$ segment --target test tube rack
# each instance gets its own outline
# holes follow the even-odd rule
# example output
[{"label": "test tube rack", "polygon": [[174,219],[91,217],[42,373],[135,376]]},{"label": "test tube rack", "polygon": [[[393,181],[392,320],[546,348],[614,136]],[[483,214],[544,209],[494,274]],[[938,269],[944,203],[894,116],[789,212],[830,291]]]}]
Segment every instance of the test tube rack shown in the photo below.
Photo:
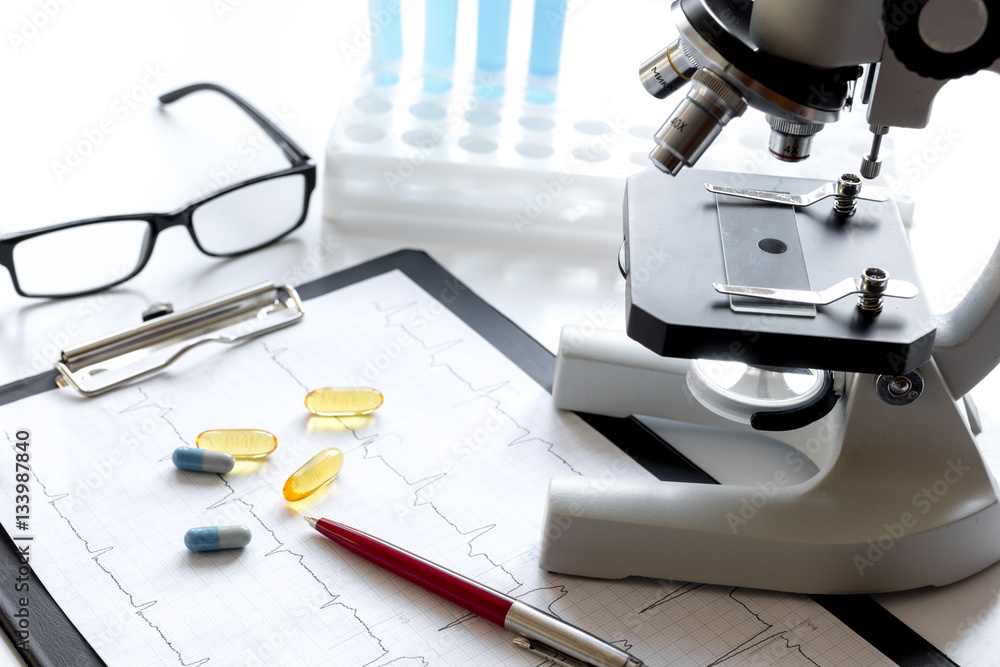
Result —
[{"label": "test tube rack", "polygon": [[[680,99],[656,100],[644,92],[632,68],[612,80],[634,84],[605,91],[570,68],[581,60],[576,56],[558,77],[540,82],[529,78],[513,52],[505,75],[476,70],[472,51],[460,39],[452,69],[433,72],[434,86],[428,85],[428,70],[414,47],[396,63],[373,62],[343,102],[325,148],[324,216],[345,231],[430,241],[469,240],[516,247],[536,245],[563,248],[615,249],[622,240],[622,207],[626,177],[649,167],[653,133]],[[829,125],[817,137],[813,158],[801,164],[786,165],[766,155],[767,128],[760,113],[752,111],[734,121],[699,161],[698,168],[836,179],[842,171],[856,171],[866,136],[860,116]],[[403,24],[404,36],[421,30],[419,6]],[[459,35],[475,33],[475,24],[459,12]],[[552,93],[552,103],[534,103],[539,84]],[[891,176],[895,170],[889,141],[883,173]],[[441,76],[448,78],[442,91]]]},{"label": "test tube rack", "polygon": [[443,93],[426,92],[419,71],[401,74],[399,82],[390,87],[375,84],[376,73],[368,72],[341,109],[327,145],[324,190],[324,215],[345,227],[387,231],[398,225],[419,226],[423,234],[489,234],[491,238],[579,244],[600,244],[621,239],[621,210],[625,177],[648,166],[653,125],[635,124],[619,109],[596,110],[560,104],[535,104],[525,100],[525,90],[506,90],[501,99],[480,99],[475,90],[484,83],[470,80]]}]

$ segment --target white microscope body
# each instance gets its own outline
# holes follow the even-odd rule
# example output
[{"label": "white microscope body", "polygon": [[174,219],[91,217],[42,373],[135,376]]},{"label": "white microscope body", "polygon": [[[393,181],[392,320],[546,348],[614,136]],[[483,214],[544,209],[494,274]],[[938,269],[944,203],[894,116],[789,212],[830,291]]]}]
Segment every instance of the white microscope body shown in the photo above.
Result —
[{"label": "white microscope body", "polygon": [[[955,582],[1000,560],[1000,493],[975,444],[979,421],[966,394],[1000,362],[1000,247],[966,298],[951,313],[936,317],[929,311],[894,203],[865,199],[878,189],[846,174],[837,184],[759,176],[738,179],[743,188],[728,188],[725,173],[687,171],[730,120],[751,105],[768,113],[771,153],[788,162],[806,158],[814,136],[848,104],[865,102],[874,142],[859,171],[867,180],[879,175],[878,146],[888,127],[925,127],[934,96],[948,80],[993,67],[1000,52],[1000,2],[981,0],[675,0],[672,12],[681,36],[639,71],[648,91],[663,98],[693,79],[685,98],[656,135],[652,169],[628,179],[624,243],[619,262],[627,281],[628,333],[563,331],[553,392],[557,407],[612,416],[646,415],[739,432],[762,432],[810,457],[820,471],[805,483],[764,488],[671,482],[601,481],[566,477],[551,480],[540,566],[557,572],[611,578],[635,575],[818,594],[885,592]],[[824,188],[837,199],[833,210],[797,195]],[[666,259],[663,271],[631,274],[651,254]],[[861,299],[829,302],[831,285],[845,285]]]}]

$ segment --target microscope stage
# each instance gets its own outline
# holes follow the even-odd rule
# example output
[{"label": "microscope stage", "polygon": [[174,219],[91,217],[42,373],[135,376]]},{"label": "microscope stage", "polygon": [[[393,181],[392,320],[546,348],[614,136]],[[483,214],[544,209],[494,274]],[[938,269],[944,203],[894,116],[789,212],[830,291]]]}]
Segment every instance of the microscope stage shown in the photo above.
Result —
[{"label": "microscope stage", "polygon": [[[803,194],[824,184],[819,180],[687,169],[672,177],[652,168],[628,178],[626,189],[624,265],[627,279],[627,328],[629,336],[662,356],[726,360],[761,365],[893,374],[907,373],[931,359],[936,323],[920,281],[895,203],[858,200],[856,214],[846,218],[834,213],[832,197],[806,207],[781,206],[707,192],[704,183]],[[850,296],[825,306],[805,307],[734,296],[736,313],[728,297],[715,291],[713,283],[820,291],[874,267],[888,272],[890,285],[895,278],[915,284],[920,292],[914,299],[885,298],[882,313],[872,316],[857,309],[857,296]]]}]

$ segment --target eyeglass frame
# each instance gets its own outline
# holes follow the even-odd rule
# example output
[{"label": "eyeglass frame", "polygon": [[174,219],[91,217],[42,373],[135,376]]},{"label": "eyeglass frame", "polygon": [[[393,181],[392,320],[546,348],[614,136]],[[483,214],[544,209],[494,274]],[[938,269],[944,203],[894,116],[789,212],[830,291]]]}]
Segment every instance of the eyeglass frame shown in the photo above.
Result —
[{"label": "eyeglass frame", "polygon": [[[68,298],[97,293],[121,284],[139,274],[149,261],[158,234],[168,228],[182,225],[186,227],[196,247],[204,254],[215,257],[233,257],[253,252],[278,241],[302,226],[307,216],[310,199],[316,183],[316,166],[305,152],[275,124],[249,103],[228,89],[214,83],[197,83],[163,94],[158,98],[160,103],[166,105],[195,92],[208,90],[220,93],[236,104],[274,141],[291,164],[288,168],[251,178],[225,186],[214,192],[196,199],[171,212],[127,214],[82,219],[7,235],[0,235],[0,265],[7,269],[17,294],[31,298]],[[22,290],[14,265],[14,247],[20,242],[51,233],[93,224],[119,221],[141,221],[149,223],[149,231],[135,268],[128,274],[100,287],[72,292],[50,294],[28,293]],[[296,174],[303,174],[305,182],[302,214],[293,226],[274,238],[250,248],[228,253],[210,252],[203,247],[194,230],[193,213],[201,206],[231,192],[262,182]]]}]

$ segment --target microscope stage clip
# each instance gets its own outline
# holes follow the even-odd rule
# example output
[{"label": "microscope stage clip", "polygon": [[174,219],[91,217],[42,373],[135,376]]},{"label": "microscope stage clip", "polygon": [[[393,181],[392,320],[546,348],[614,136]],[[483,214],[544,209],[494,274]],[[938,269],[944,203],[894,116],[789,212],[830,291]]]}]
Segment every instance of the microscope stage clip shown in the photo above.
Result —
[{"label": "microscope stage clip", "polygon": [[721,294],[743,296],[815,306],[827,305],[852,294],[859,294],[859,309],[875,313],[881,311],[881,301],[883,297],[910,299],[916,297],[919,292],[914,284],[901,280],[889,281],[888,274],[880,269],[870,268],[859,278],[847,278],[831,287],[821,291],[817,291],[729,285],[713,282],[713,288]]},{"label": "microscope stage clip", "polygon": [[[831,196],[841,196],[838,182],[830,182],[807,193],[799,195],[760,189],[746,188],[735,188],[705,183],[705,188],[712,193],[732,196],[778,204],[782,204],[799,207],[806,207]],[[886,188],[866,186],[863,194],[859,191],[854,198],[880,202],[887,201],[890,197],[890,190]]]}]

